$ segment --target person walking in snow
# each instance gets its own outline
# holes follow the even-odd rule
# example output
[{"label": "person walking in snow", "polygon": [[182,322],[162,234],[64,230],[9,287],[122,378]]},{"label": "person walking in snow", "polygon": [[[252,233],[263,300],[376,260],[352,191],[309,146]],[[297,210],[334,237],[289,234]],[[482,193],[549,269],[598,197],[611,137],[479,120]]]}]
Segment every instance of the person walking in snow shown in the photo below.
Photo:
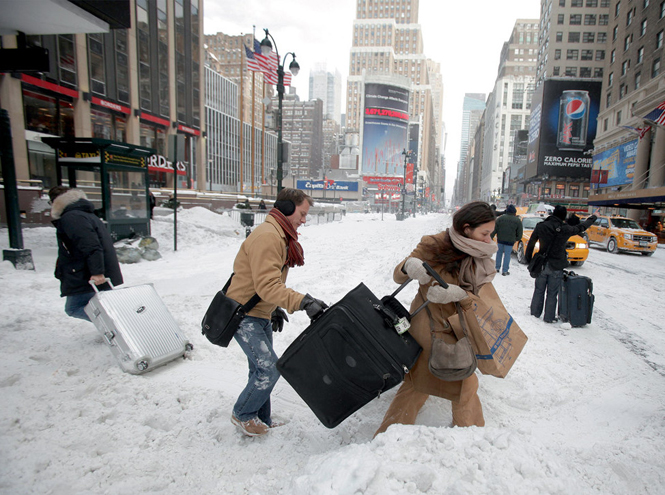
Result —
[{"label": "person walking in snow", "polygon": [[[559,292],[563,278],[563,269],[569,266],[566,248],[566,244],[569,238],[584,231],[594,223],[597,218],[594,214],[583,222],[577,221],[577,225],[570,225],[574,220],[565,223],[567,212],[566,206],[556,205],[552,214],[543,221],[537,224],[530,238],[526,248],[525,255],[527,262],[531,261],[536,243],[539,242],[539,252],[547,256],[545,267],[535,280],[535,285],[530,307],[531,315],[539,318],[544,311],[543,319],[547,323],[554,323],[558,320],[556,313]],[[547,300],[545,301],[545,292],[547,292]]]},{"label": "person walking in snow", "polygon": [[522,222],[516,215],[516,207],[510,203],[503,214],[496,219],[495,230],[491,233],[492,240],[496,235],[497,239],[498,249],[496,256],[496,273],[501,271],[502,275],[509,275],[509,269],[513,244],[522,238],[523,231]]},{"label": "person walking in snow", "polygon": [[61,297],[66,297],[65,311],[69,316],[90,321],[83,309],[96,292],[88,282],[92,281],[101,291],[110,289],[106,279],[110,279],[114,286],[122,284],[123,280],[112,238],[104,224],[94,213],[94,205],[87,198],[85,192],[63,186],[55,186],[49,190],[52,222],[55,226],[58,243],[58,254],[54,276],[61,281]]},{"label": "person walking in snow", "polygon": [[244,304],[256,293],[261,299],[242,321],[234,337],[248,358],[249,379],[233,408],[231,422],[248,436],[264,435],[273,427],[282,425],[272,420],[270,396],[279,376],[276,366],[277,356],[273,348],[273,331],[282,331],[284,320],[289,321],[283,307],[289,314],[303,309],[311,319],[316,319],[328,306],[322,301],[290,289],[285,285],[289,268],[304,265],[304,252],[298,241],[297,229],[304,223],[313,200],[302,191],[285,187],[277,196],[274,206],[267,215],[266,220],[251,233],[242,244],[233,264],[234,274],[227,292],[228,297]]},{"label": "person walking in snow", "polygon": [[[457,312],[455,302],[459,302],[464,311],[470,310],[471,298],[467,297],[469,292],[477,294],[482,286],[491,282],[496,274],[492,257],[498,249],[490,236],[495,227],[495,215],[489,204],[482,202],[472,202],[463,206],[454,214],[452,227],[441,233],[424,237],[410,255],[394,268],[393,279],[400,284],[411,278],[419,281],[419,288],[410,308],[411,313],[429,299],[428,311],[422,311],[412,318],[409,331],[423,349],[416,363],[407,375],[389,407],[375,435],[382,433],[392,424],[414,424],[420,410],[431,394],[452,401],[453,426],[484,426],[483,410],[477,393],[479,381],[475,373],[465,379],[456,381],[443,381],[431,373],[428,366],[431,349],[431,333],[433,329],[443,331],[445,343],[452,344],[458,341],[447,319]],[[427,262],[450,287],[445,288],[435,283],[422,265],[423,261]]]}]

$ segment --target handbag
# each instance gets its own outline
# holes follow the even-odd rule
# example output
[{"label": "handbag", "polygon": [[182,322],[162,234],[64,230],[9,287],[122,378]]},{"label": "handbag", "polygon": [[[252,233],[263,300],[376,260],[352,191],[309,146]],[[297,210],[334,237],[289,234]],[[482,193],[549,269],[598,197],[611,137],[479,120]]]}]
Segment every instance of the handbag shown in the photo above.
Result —
[{"label": "handbag", "polygon": [[[528,269],[531,277],[534,278],[538,278],[538,277],[544,269],[546,265],[548,255],[553,243],[551,243],[545,253],[538,252],[532,256],[531,260],[528,264]],[[559,226],[554,230],[558,233],[562,230]]]},{"label": "handbag", "polygon": [[464,333],[464,337],[460,338],[455,344],[448,344],[439,334],[444,333],[434,329],[434,325],[429,308],[426,308],[430,318],[430,325],[432,341],[432,345],[428,365],[430,372],[436,377],[444,381],[458,381],[467,378],[473,374],[477,367],[477,362],[475,353],[470,343],[467,335],[466,326],[462,317],[460,303],[455,303],[462,325]]},{"label": "handbag", "polygon": [[202,332],[212,344],[223,347],[227,347],[239,327],[240,324],[247,314],[261,299],[258,294],[254,294],[246,304],[242,304],[226,296],[226,292],[232,280],[234,273],[232,273],[229,279],[221,291],[216,294],[211,303],[202,320]]}]

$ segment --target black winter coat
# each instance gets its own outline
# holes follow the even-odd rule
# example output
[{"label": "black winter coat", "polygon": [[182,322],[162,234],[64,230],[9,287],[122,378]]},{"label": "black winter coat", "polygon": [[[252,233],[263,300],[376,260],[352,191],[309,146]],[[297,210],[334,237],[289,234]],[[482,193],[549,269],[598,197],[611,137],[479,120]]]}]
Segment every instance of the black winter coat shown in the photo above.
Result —
[{"label": "black winter coat", "polygon": [[[94,205],[86,199],[73,196],[73,202],[64,207],[59,217],[54,215],[56,219],[52,222],[55,226],[58,243],[58,258],[56,262],[55,275],[61,282],[61,297],[90,292],[94,290],[89,283],[90,277],[94,275],[104,274],[116,286],[124,282],[111,236],[103,223],[94,213]],[[55,199],[57,203],[63,196],[69,195],[75,190],[71,190]],[[107,283],[97,287],[101,290],[110,288]]]},{"label": "black winter coat", "polygon": [[544,254],[548,252],[548,263],[552,269],[560,270],[569,266],[566,249],[566,243],[571,236],[576,235],[584,231],[595,222],[596,217],[592,215],[588,219],[576,226],[571,226],[563,222],[560,218],[551,215],[543,221],[537,224],[531,236],[526,249],[525,255],[527,262],[531,261],[536,242],[540,241],[539,252]]}]

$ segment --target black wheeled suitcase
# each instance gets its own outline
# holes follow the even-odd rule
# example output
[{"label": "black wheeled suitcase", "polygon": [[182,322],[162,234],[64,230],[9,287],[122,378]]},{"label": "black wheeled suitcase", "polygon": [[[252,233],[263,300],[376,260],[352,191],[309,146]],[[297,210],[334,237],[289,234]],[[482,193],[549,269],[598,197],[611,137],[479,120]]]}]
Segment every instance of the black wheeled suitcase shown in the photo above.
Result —
[{"label": "black wheeled suitcase", "polygon": [[326,427],[333,428],[373,399],[402,382],[405,374],[413,367],[422,349],[408,332],[410,314],[393,296],[406,285],[408,280],[395,293],[380,300],[362,283],[328,309],[306,329],[286,350],[277,363],[277,369]]},{"label": "black wheeled suitcase", "polygon": [[578,275],[574,272],[564,270],[564,274],[559,297],[559,315],[561,320],[565,322],[570,322],[572,327],[581,327],[591,322],[594,302],[593,287],[592,280],[588,277]]}]

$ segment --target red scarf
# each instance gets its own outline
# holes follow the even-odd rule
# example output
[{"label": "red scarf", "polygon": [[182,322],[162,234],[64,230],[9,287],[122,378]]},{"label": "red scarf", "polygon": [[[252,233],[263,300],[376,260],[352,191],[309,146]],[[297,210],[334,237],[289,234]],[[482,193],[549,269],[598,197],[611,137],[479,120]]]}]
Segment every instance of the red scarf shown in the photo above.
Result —
[{"label": "red scarf", "polygon": [[294,227],[283,213],[276,208],[272,208],[268,215],[273,217],[279,224],[282,228],[287,238],[287,256],[286,265],[289,267],[300,266],[304,265],[304,252],[302,247],[297,240],[298,234]]}]

